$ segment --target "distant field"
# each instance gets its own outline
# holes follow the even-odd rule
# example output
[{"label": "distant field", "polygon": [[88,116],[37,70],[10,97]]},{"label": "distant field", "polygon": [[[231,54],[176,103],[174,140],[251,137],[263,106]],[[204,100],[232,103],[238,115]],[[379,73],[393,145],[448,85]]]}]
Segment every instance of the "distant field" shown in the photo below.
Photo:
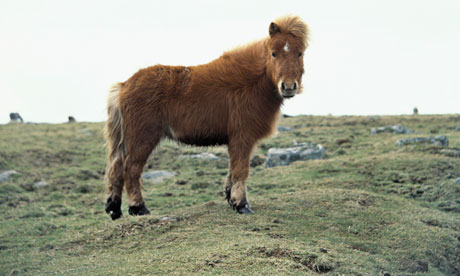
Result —
[{"label": "distant field", "polygon": [[[49,124],[25,125],[0,125],[0,172],[14,170],[20,173],[0,184],[0,275],[320,275],[460,275],[460,185],[454,183],[460,176],[460,158],[443,155],[439,146],[425,145],[395,146],[396,141],[403,138],[445,135],[449,140],[449,148],[460,148],[460,115],[355,117],[303,116],[281,119],[280,125],[292,127],[291,131],[281,132],[276,136],[261,142],[253,155],[265,158],[269,147],[289,147],[294,142],[315,142],[324,145],[328,155],[326,159],[293,163],[289,166],[266,169],[263,164],[252,168],[248,181],[249,199],[256,214],[249,216],[239,215],[230,209],[223,195],[223,181],[227,172],[227,155],[225,147],[197,148],[182,146],[166,141],[151,155],[144,171],[165,170],[176,172],[176,176],[157,184],[145,180],[144,193],[147,207],[152,211],[151,216],[129,217],[125,198],[122,208],[125,217],[113,222],[104,211],[105,196],[104,187],[105,151],[101,123]],[[371,127],[401,124],[417,132],[413,134],[370,134]],[[179,155],[206,151],[214,153],[221,160],[213,161],[179,159]],[[47,182],[43,188],[33,186],[38,181]]]}]

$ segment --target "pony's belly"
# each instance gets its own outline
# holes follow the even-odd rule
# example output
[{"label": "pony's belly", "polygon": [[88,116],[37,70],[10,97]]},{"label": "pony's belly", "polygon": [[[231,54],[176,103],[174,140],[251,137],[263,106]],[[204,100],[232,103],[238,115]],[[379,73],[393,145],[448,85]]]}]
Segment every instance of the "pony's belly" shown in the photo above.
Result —
[{"label": "pony's belly", "polygon": [[194,146],[212,146],[227,145],[228,143],[228,137],[225,135],[213,135],[211,136],[206,136],[190,137],[184,136],[186,137],[175,137],[174,141],[175,140],[179,141],[181,143]]}]

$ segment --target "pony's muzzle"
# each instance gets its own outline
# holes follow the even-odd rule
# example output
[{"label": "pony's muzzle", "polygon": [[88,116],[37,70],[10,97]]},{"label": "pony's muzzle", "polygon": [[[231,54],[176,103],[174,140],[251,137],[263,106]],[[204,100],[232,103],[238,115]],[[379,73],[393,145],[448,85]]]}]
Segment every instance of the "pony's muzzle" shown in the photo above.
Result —
[{"label": "pony's muzzle", "polygon": [[285,98],[290,98],[294,96],[297,93],[298,85],[297,81],[292,82],[290,83],[282,81],[280,87],[281,93],[284,99]]}]

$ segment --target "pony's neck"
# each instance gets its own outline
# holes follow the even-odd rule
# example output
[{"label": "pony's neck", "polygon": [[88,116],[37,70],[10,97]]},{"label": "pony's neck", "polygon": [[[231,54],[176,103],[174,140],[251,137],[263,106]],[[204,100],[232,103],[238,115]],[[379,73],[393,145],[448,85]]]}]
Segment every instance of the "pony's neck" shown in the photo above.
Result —
[{"label": "pony's neck", "polygon": [[213,89],[220,87],[233,90],[244,90],[245,88],[258,87],[262,85],[271,90],[273,85],[266,69],[266,38],[234,49],[226,52],[219,58],[207,64],[200,65],[193,68],[198,77],[194,80],[198,82],[194,84],[201,86],[212,86]]}]

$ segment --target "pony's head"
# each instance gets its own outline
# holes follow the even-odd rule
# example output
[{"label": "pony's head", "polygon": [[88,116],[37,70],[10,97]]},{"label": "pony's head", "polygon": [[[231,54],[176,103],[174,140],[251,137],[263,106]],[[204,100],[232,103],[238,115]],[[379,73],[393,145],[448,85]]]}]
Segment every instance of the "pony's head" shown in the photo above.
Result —
[{"label": "pony's head", "polygon": [[304,72],[304,67],[303,60],[304,52],[308,45],[307,41],[309,32],[307,26],[302,19],[296,16],[286,16],[278,19],[271,23],[269,27],[269,38],[267,44],[266,58],[267,62],[267,71],[278,91],[283,98],[291,98],[296,94],[301,92],[301,87],[302,76]]}]

